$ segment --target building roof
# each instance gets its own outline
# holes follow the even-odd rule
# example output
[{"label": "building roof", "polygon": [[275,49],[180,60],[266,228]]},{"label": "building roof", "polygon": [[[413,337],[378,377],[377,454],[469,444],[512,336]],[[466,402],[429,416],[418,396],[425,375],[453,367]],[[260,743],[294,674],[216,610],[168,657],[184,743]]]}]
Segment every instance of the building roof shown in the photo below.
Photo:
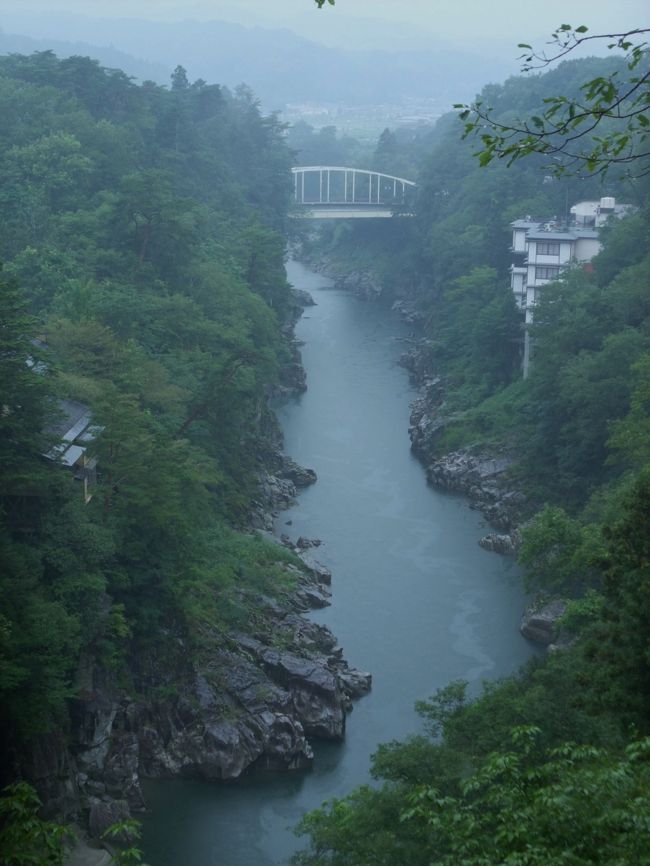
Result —
[{"label": "building roof", "polygon": [[69,467],[73,466],[85,453],[85,448],[77,445],[72,445],[62,452],[59,458],[63,464]]},{"label": "building roof", "polygon": [[57,405],[59,417],[47,428],[47,432],[53,434],[58,438],[65,441],[72,442],[81,434],[90,423],[91,419],[91,414],[89,408],[85,405],[73,400],[65,399],[60,399]]},{"label": "building roof", "polygon": [[533,229],[538,228],[542,221],[538,220],[533,221],[522,219],[511,222],[513,229]]},{"label": "building roof", "polygon": [[561,241],[563,240],[574,241],[582,238],[587,239],[598,239],[600,233],[595,229],[588,229],[578,228],[567,230],[565,226],[564,228],[552,229],[542,229],[538,228],[527,233],[527,238],[531,240],[550,240]]}]

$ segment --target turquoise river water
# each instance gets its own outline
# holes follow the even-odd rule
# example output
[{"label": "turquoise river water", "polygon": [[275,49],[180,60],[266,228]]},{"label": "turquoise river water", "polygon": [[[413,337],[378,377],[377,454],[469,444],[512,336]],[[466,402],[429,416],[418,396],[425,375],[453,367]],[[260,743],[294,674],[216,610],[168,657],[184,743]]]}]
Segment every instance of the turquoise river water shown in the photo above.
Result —
[{"label": "turquoise river water", "polygon": [[487,531],[481,518],[463,499],[428,488],[422,468],[410,453],[408,436],[409,404],[416,395],[397,359],[408,345],[409,328],[381,304],[365,302],[332,286],[327,279],[291,261],[287,273],[294,286],[311,292],[318,305],[307,309],[297,328],[308,378],[308,392],[278,409],[285,437],[285,451],[298,462],[317,471],[319,482],[301,494],[298,504],[278,517],[277,532],[323,539],[316,556],[333,571],[333,605],[311,616],[332,628],[352,665],[373,673],[373,691],[354,706],[343,744],[316,743],[314,769],[293,774],[255,774],[231,785],[188,780],[148,783],[146,792],[151,811],[144,821],[145,861],[152,866],[283,866],[301,843],[291,831],[304,812],[369,780],[370,757],[378,744],[417,731],[420,724],[412,705],[453,679],[467,679],[475,692],[483,680],[511,673],[535,652],[517,631],[524,598],[517,567],[512,561],[481,549],[476,540]]}]

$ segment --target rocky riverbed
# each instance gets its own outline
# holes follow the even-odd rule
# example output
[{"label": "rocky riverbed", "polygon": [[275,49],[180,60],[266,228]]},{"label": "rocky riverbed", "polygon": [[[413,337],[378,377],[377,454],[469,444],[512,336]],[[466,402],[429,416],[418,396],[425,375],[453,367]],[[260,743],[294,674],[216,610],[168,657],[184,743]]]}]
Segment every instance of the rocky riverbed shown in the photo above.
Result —
[{"label": "rocky riverbed", "polygon": [[143,657],[133,664],[137,688],[125,688],[99,669],[90,670],[90,688],[76,697],[71,715],[70,750],[59,748],[63,743],[44,742],[33,758],[32,774],[41,790],[49,788],[48,806],[59,814],[85,813],[91,836],[98,839],[109,825],[145,807],[140,779],[190,776],[219,781],[236,779],[249,770],[290,770],[309,766],[312,760],[311,737],[339,740],[344,736],[346,715],[353,699],[365,694],[371,687],[371,675],[349,667],[333,634],[324,626],[312,623],[303,615],[316,598],[319,605],[328,598],[330,574],[322,568],[287,566],[297,589],[282,602],[262,596],[247,600],[255,605],[255,620],[247,629],[213,636],[213,643],[197,660],[181,636],[169,635],[166,658]]},{"label": "rocky riverbed", "polygon": [[424,340],[402,356],[401,362],[409,371],[420,388],[420,395],[412,405],[409,432],[413,452],[424,466],[429,483],[442,489],[461,493],[468,498],[472,507],[480,511],[495,530],[482,537],[478,542],[485,548],[503,554],[514,554],[520,543],[519,526],[529,512],[529,504],[525,495],[512,487],[509,472],[515,463],[517,455],[505,447],[488,447],[477,445],[441,453],[440,444],[442,436],[457,418],[445,409],[445,385],[441,378],[431,375],[428,371],[426,344]]},{"label": "rocky riverbed", "polygon": [[[420,395],[412,404],[409,433],[413,452],[424,466],[429,483],[441,489],[460,493],[467,497],[472,508],[479,510],[494,529],[479,539],[478,543],[486,549],[505,555],[516,555],[521,543],[520,528],[531,515],[533,506],[522,492],[513,488],[509,472],[516,463],[517,455],[505,446],[488,447],[477,445],[447,452],[440,451],[441,437],[456,418],[445,409],[445,384],[441,378],[432,375],[427,342],[421,339],[399,359],[420,389]],[[549,597],[537,599],[523,611],[520,626],[521,634],[529,640],[554,650],[567,645],[571,638],[562,628],[562,618],[566,610],[566,601]]]},{"label": "rocky riverbed", "polygon": [[366,300],[374,300],[382,295],[383,288],[379,277],[371,272],[366,268],[352,268],[346,260],[336,260],[313,253],[307,255],[304,250],[300,250],[299,257],[312,270],[332,280],[336,287],[350,292]]}]

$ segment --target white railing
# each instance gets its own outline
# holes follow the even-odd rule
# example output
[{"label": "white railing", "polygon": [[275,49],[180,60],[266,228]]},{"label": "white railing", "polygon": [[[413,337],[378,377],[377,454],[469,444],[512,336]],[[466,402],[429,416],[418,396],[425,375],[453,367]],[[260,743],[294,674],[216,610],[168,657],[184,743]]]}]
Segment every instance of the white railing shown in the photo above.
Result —
[{"label": "white railing", "polygon": [[367,205],[391,206],[405,204],[407,188],[415,188],[415,182],[381,172],[340,166],[297,166],[292,168],[294,179],[294,203],[301,205],[348,205],[352,206]]}]

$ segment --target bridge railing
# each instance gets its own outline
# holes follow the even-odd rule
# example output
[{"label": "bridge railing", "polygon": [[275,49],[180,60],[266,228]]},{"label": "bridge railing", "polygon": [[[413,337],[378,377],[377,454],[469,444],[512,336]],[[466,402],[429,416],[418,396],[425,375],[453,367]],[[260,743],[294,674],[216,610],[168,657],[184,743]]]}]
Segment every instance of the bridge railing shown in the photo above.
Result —
[{"label": "bridge railing", "polygon": [[294,202],[299,205],[344,205],[355,206],[364,205],[393,206],[406,204],[408,190],[417,186],[413,181],[377,171],[339,166],[297,166],[292,168],[294,179]]}]

